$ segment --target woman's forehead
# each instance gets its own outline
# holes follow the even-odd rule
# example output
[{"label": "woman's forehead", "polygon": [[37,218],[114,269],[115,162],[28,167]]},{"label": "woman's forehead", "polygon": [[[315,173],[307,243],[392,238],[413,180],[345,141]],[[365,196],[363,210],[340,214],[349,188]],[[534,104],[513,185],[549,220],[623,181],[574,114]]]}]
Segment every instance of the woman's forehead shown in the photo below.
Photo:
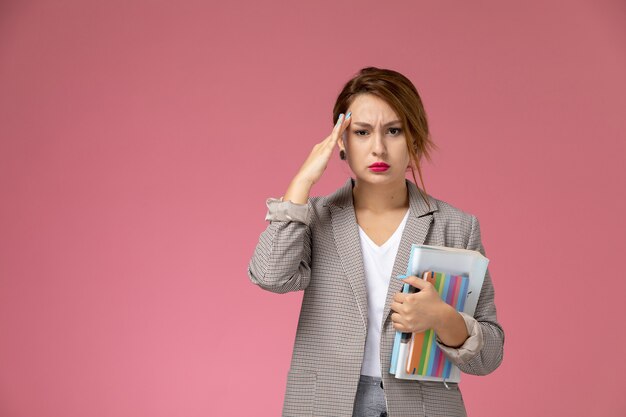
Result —
[{"label": "woman's forehead", "polygon": [[360,122],[372,125],[377,124],[387,124],[400,119],[390,105],[382,99],[370,94],[361,94],[355,98],[348,110],[353,113],[353,123],[356,124]]}]

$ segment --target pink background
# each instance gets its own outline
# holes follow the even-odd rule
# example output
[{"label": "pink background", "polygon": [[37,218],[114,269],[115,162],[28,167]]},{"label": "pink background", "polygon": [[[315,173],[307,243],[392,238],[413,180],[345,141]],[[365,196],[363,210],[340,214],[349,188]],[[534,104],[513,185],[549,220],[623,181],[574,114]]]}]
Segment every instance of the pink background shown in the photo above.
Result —
[{"label": "pink background", "polygon": [[[0,8],[0,417],[11,417],[279,415],[302,293],[275,295],[251,285],[245,269],[263,229],[266,197],[280,197],[313,146],[330,132],[332,104],[343,84],[361,67],[369,65],[395,69],[410,77],[422,94],[439,150],[424,170],[428,193],[478,216],[496,290],[497,312],[507,334],[503,366],[487,377],[464,376],[461,386],[470,416],[564,415],[585,416],[625,416],[624,291],[626,80],[626,6],[623,1],[441,2],[302,2],[110,1],[1,1]],[[313,195],[332,193],[351,173],[336,153]]]}]

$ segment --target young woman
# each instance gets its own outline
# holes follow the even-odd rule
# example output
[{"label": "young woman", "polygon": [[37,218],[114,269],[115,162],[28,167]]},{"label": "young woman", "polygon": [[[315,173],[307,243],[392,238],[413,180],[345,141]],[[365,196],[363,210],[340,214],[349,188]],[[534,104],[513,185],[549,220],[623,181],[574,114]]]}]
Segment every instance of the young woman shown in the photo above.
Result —
[{"label": "young woman", "polygon": [[[283,416],[464,416],[466,411],[458,384],[397,379],[388,372],[395,331],[419,332],[432,328],[445,355],[465,373],[485,375],[496,369],[502,361],[504,333],[497,320],[492,282],[487,272],[474,317],[456,311],[441,299],[430,283],[413,276],[401,281],[393,277],[405,273],[411,244],[425,244],[469,249],[484,252],[477,218],[429,195],[404,176],[410,170],[415,181],[415,169],[422,180],[420,161],[435,147],[430,138],[426,114],[416,88],[406,77],[395,71],[369,67],[363,69],[344,86],[334,106],[333,119],[336,123],[330,135],[315,146],[281,199],[268,198],[266,218],[270,223],[262,233],[247,270],[251,281],[262,288],[277,293],[304,290],[304,294],[283,407]],[[354,174],[333,195],[309,197],[312,186],[320,179],[336,146]],[[400,292],[405,281],[421,290],[409,295]]]}]

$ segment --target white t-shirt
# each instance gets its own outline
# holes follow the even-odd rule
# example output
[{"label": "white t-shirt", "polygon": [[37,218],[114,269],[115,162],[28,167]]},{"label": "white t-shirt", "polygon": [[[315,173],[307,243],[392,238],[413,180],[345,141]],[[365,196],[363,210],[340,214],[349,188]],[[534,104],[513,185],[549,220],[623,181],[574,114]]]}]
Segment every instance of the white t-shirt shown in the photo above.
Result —
[{"label": "white t-shirt", "polygon": [[380,336],[382,316],[391,275],[404,227],[408,218],[408,209],[403,220],[390,238],[381,246],[376,245],[367,235],[360,226],[358,226],[362,250],[367,291],[368,307],[368,325],[364,357],[360,374],[377,377],[381,377],[380,360]]}]

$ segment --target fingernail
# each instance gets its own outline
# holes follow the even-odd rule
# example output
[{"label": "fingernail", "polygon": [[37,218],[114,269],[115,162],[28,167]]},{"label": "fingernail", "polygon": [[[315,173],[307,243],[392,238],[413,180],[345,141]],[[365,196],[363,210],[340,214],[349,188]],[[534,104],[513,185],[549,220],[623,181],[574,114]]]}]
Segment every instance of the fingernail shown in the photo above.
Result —
[{"label": "fingernail", "polygon": [[350,118],[351,116],[351,111],[349,111],[346,116],[346,120]]},{"label": "fingernail", "polygon": [[341,123],[343,115],[343,113],[341,113],[338,117],[337,123],[335,124],[339,125]]}]

